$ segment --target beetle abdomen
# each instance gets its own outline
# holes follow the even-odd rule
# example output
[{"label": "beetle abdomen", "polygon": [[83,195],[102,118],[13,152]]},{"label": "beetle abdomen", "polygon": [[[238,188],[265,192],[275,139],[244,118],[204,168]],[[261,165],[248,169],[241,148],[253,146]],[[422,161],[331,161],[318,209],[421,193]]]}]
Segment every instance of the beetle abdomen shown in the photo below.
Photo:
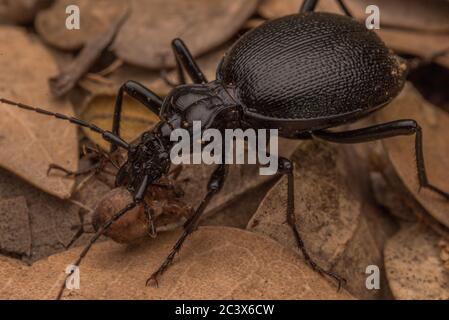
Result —
[{"label": "beetle abdomen", "polygon": [[393,53],[389,50],[375,33],[356,21],[345,16],[326,13],[307,13],[288,16],[268,22],[241,37],[233,46],[225,57],[220,73],[225,83],[234,85],[237,89],[237,95],[248,111],[269,117],[284,119],[305,119],[326,118],[359,111],[366,111],[386,103],[399,93],[404,83],[404,67]]}]

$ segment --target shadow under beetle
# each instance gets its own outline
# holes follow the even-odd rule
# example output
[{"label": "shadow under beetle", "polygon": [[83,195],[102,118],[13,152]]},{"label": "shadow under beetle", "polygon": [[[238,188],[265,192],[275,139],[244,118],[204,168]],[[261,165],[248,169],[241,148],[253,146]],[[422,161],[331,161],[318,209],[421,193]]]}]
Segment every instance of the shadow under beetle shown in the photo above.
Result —
[{"label": "shadow under beetle", "polygon": [[[125,186],[132,194],[134,200],[118,212],[97,231],[74,264],[78,266],[93,244],[111,224],[133,208],[142,203],[148,186],[167,174],[171,165],[169,155],[174,142],[170,142],[170,133],[177,128],[192,129],[192,121],[201,121],[202,129],[214,128],[219,129],[252,128],[256,129],[277,128],[280,136],[293,139],[309,139],[316,138],[338,143],[358,143],[403,135],[415,135],[416,162],[420,187],[430,189],[449,200],[448,193],[429,183],[425,171],[421,127],[413,120],[399,120],[354,130],[334,132],[327,129],[358,120],[386,105],[399,94],[404,85],[408,69],[406,62],[391,52],[374,32],[352,18],[342,1],[338,1],[347,16],[313,12],[318,0],[306,0],[301,7],[300,13],[269,21],[242,36],[223,57],[217,69],[216,80],[209,82],[196,63],[184,43],[178,38],[172,42],[180,84],[163,100],[150,90],[136,82],[128,81],[120,89],[116,100],[112,131],[107,131],[78,119],[2,99],[1,102],[59,118],[90,129],[98,133],[111,144],[111,152],[120,147],[127,150],[128,158],[118,171],[115,182],[117,186]],[[162,119],[153,130],[143,133],[138,143],[130,144],[121,139],[119,129],[122,107],[122,98],[125,93],[139,101]],[[184,231],[166,259],[147,281],[157,283],[157,279],[172,262],[188,235],[194,231],[201,216],[209,202],[222,188],[228,169],[227,164],[219,164],[208,182],[206,195],[193,214],[184,225]],[[288,159],[280,158],[278,173],[288,177],[287,223],[291,226],[298,246],[310,266],[319,273],[335,278],[340,286],[343,279],[337,275],[324,270],[309,256],[295,222],[293,165]],[[184,67],[195,84],[185,85]]]}]

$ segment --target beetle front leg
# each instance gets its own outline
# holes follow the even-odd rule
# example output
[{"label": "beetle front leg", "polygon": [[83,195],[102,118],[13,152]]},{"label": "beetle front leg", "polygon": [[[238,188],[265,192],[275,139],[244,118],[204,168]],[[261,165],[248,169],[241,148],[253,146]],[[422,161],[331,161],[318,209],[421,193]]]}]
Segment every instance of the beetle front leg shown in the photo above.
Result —
[{"label": "beetle front leg", "polygon": [[[145,176],[142,182],[133,198],[133,201],[126,206],[115,214],[102,225],[95,233],[92,237],[89,242],[81,252],[77,260],[73,264],[73,266],[79,267],[83,259],[87,254],[91,248],[94,243],[107,231],[115,221],[119,220],[122,216],[134,208],[141,203],[143,199],[147,189],[149,182],[148,176]],[[65,277],[64,282],[61,287],[58,293],[57,297],[58,301],[62,297],[66,284],[67,279],[72,275],[73,271]]]},{"label": "beetle front leg", "polygon": [[224,164],[220,164],[213,172],[208,183],[206,195],[192,216],[188,219],[184,225],[184,231],[173,247],[171,251],[159,268],[147,279],[146,284],[147,286],[152,285],[158,285],[157,278],[162,275],[173,262],[174,257],[180,250],[187,237],[196,229],[199,220],[210,201],[213,197],[215,195],[221,190],[227,175],[228,165]]},{"label": "beetle front leg", "polygon": [[[134,81],[126,81],[120,88],[117,94],[114,110],[113,123],[112,131],[114,135],[119,136],[120,132],[121,113],[122,113],[123,96],[125,92],[130,96],[139,101],[151,111],[159,115],[162,106],[162,102],[161,98],[149,89],[138,83]],[[113,143],[111,145],[111,152],[116,151],[117,145]]]},{"label": "beetle front leg", "polygon": [[280,156],[278,167],[278,173],[280,174],[287,175],[288,182],[287,186],[288,190],[287,197],[287,208],[286,212],[287,220],[288,225],[290,226],[293,232],[297,246],[301,251],[305,260],[312,268],[314,270],[319,273],[330,277],[336,280],[338,284],[338,290],[340,290],[342,283],[346,283],[345,279],[332,272],[325,270],[321,267],[312,259],[307,250],[305,246],[304,242],[298,229],[296,225],[296,220],[294,200],[294,186],[293,163],[289,160]]},{"label": "beetle front leg", "polygon": [[327,141],[339,143],[360,143],[384,139],[387,138],[408,135],[415,135],[415,150],[416,162],[418,173],[418,181],[421,188],[427,188],[439,194],[448,200],[449,200],[449,193],[429,183],[425,168],[422,137],[422,129],[415,120],[398,120],[390,122],[359,129],[341,132],[334,132],[323,130],[312,132],[313,136]]}]

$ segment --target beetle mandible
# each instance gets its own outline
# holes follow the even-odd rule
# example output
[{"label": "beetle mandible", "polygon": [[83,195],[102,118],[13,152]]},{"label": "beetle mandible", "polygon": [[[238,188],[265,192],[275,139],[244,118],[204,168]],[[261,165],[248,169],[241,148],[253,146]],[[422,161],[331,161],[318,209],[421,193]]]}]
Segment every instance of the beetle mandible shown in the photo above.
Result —
[{"label": "beetle mandible", "polygon": [[[421,128],[414,120],[404,119],[353,130],[335,132],[327,129],[353,122],[385,106],[400,93],[404,85],[408,69],[406,62],[389,50],[375,33],[353,19],[342,1],[338,0],[346,15],[313,12],[318,0],[305,0],[299,13],[273,20],[265,23],[239,38],[225,55],[217,67],[216,80],[209,82],[194,60],[185,44],[179,38],[172,41],[180,84],[174,88],[164,100],[138,82],[128,81],[120,87],[116,100],[112,131],[107,131],[81,120],[8,100],[0,99],[4,103],[59,118],[90,129],[102,135],[105,140],[111,143],[111,152],[120,147],[126,150],[128,157],[116,175],[116,186],[126,186],[133,196],[133,201],[119,211],[97,231],[74,264],[78,266],[93,244],[112,224],[130,210],[142,203],[147,188],[169,172],[170,165],[169,152],[174,143],[170,141],[170,133],[177,128],[192,129],[193,121],[201,121],[202,129],[215,128],[222,130],[237,128],[277,128],[280,136],[293,139],[309,139],[316,138],[338,143],[358,143],[404,135],[415,135],[416,162],[420,187],[430,189],[449,200],[449,194],[428,182],[425,170]],[[153,130],[143,133],[138,142],[130,144],[121,139],[119,130],[123,97],[125,93],[137,100],[160,116],[161,120]],[[193,214],[184,225],[184,231],[166,259],[147,281],[156,283],[159,276],[168,268],[187,237],[194,231],[201,216],[209,202],[222,188],[228,168],[226,164],[220,164],[214,171],[207,186],[207,193]],[[295,223],[293,165],[288,159],[279,158],[278,174],[288,175],[287,221],[291,228],[299,248],[312,268],[321,274],[335,278],[339,284],[344,280],[337,275],[324,270],[309,256]],[[187,86],[183,68],[195,83]]]}]

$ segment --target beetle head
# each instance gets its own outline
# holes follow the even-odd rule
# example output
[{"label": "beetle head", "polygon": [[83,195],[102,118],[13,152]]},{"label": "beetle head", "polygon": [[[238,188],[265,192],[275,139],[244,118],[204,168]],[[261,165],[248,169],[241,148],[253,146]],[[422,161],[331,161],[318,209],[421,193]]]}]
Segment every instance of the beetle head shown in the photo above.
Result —
[{"label": "beetle head", "polygon": [[116,177],[116,186],[125,186],[132,192],[137,191],[146,175],[148,177],[150,183],[155,181],[168,172],[170,166],[169,151],[156,132],[148,131],[143,134],[140,138],[140,141],[129,147],[127,161],[122,165]]}]

